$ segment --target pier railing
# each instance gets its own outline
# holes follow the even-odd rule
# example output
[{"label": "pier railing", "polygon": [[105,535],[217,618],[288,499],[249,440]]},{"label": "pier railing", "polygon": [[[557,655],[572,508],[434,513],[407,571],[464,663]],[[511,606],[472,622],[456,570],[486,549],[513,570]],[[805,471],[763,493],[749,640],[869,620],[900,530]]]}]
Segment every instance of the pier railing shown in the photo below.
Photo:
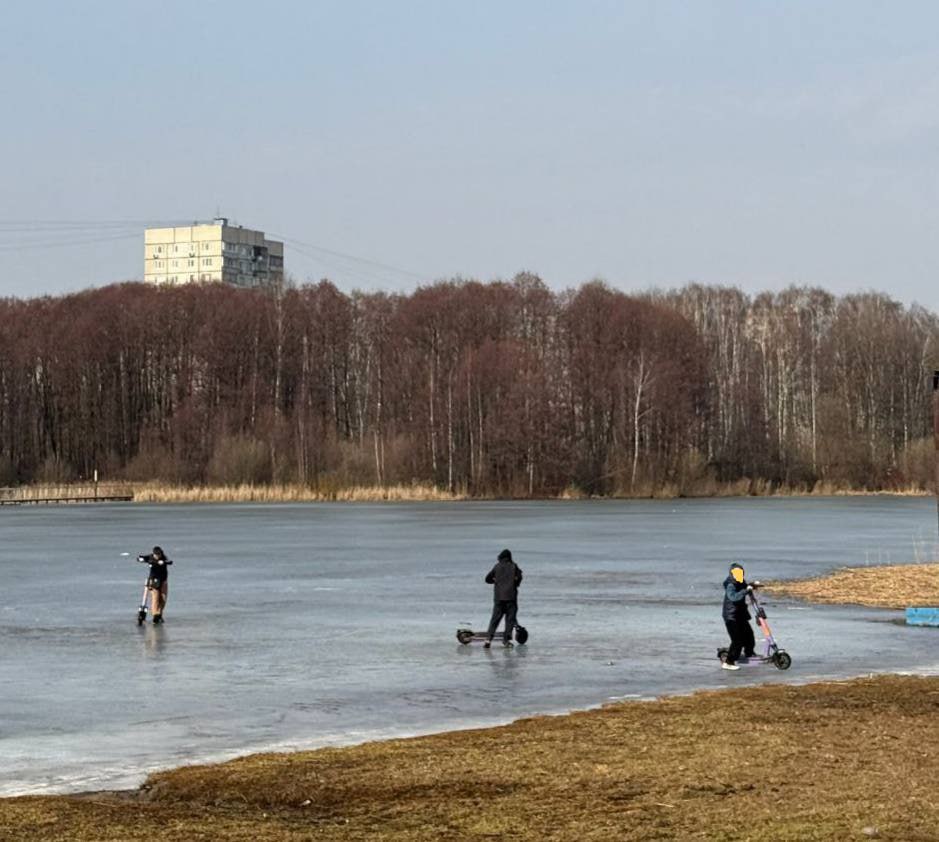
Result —
[{"label": "pier railing", "polygon": [[111,483],[90,483],[82,483],[29,485],[10,487],[0,487],[0,505],[75,503],[126,501],[133,500],[134,490],[132,484],[115,482]]}]

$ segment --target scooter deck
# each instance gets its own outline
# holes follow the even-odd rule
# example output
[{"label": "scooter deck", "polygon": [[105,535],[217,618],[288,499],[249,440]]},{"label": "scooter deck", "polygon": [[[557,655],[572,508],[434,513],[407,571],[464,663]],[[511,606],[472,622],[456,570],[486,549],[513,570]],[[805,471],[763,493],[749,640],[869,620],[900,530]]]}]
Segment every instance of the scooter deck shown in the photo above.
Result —
[{"label": "scooter deck", "polygon": [[[465,628],[459,628],[456,633],[457,640],[464,645],[468,645],[474,642],[485,642],[489,640],[488,633]],[[521,645],[525,644],[528,639],[528,630],[521,626],[516,626],[513,637],[515,642]],[[497,631],[493,639],[493,643],[501,643],[504,638],[503,631]]]},{"label": "scooter deck", "polygon": [[[735,664],[744,668],[761,666],[766,664],[770,664],[781,670],[787,670],[791,666],[792,660],[790,655],[784,649],[778,649],[772,653],[766,654],[756,654],[751,658],[740,657]],[[722,647],[717,650],[717,656],[721,663],[725,661],[729,649]]]}]

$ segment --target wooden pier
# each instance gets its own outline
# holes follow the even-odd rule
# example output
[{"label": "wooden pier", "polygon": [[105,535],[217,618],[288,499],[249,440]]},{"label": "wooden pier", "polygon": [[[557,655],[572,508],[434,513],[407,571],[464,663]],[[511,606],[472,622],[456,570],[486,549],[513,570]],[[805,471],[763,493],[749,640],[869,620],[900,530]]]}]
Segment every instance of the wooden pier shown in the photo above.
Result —
[{"label": "wooden pier", "polygon": [[121,483],[88,483],[84,484],[41,485],[0,488],[0,506],[13,505],[39,505],[117,502],[129,502],[135,498],[132,486]]}]

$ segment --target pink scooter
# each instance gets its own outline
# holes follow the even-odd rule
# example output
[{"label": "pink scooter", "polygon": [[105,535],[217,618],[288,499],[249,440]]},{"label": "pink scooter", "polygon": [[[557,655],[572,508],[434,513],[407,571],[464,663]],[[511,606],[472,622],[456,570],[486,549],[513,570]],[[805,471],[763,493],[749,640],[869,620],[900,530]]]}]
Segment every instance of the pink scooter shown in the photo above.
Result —
[{"label": "pink scooter", "polygon": [[[787,670],[791,666],[792,660],[790,655],[778,646],[768,623],[766,614],[762,604],[756,594],[756,584],[753,589],[747,593],[747,598],[754,612],[757,625],[764,635],[763,651],[752,658],[748,659],[740,658],[737,663],[743,666],[757,664],[771,663],[781,670]],[[716,653],[721,662],[725,661],[729,650],[728,647],[719,647]]]}]

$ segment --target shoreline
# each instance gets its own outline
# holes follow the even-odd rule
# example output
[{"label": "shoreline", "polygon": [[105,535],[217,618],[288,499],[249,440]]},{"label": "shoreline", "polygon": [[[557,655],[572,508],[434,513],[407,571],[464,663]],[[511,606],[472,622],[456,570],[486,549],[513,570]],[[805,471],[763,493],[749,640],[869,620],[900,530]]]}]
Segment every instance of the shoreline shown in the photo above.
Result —
[{"label": "shoreline", "polygon": [[[100,788],[82,788],[59,792],[37,791],[0,795],[0,802],[26,798],[58,799],[82,798],[98,796],[136,798],[149,787],[149,779],[191,769],[216,768],[264,757],[283,758],[327,751],[342,751],[389,743],[439,738],[471,732],[487,732],[508,728],[530,720],[558,720],[631,705],[655,705],[672,700],[689,699],[701,695],[722,694],[773,687],[808,688],[818,685],[841,685],[892,677],[935,678],[939,683],[939,670],[913,673],[899,673],[887,671],[864,671],[841,677],[818,679],[797,679],[776,683],[764,682],[748,677],[746,673],[733,675],[725,687],[693,687],[683,690],[670,691],[661,695],[644,695],[634,694],[616,697],[578,707],[549,709],[530,713],[523,713],[510,718],[481,717],[465,724],[448,724],[398,731],[392,728],[371,733],[348,741],[342,738],[321,742],[314,740],[283,740],[247,748],[212,752],[187,762],[169,763],[151,771],[134,774],[141,783],[110,786],[102,781]],[[776,674],[767,667],[770,675]]]},{"label": "shoreline", "polygon": [[632,494],[620,493],[593,495],[569,487],[555,495],[520,496],[470,493],[465,490],[452,491],[421,483],[383,486],[358,486],[327,488],[305,486],[297,484],[175,485],[155,483],[111,482],[96,488],[89,483],[35,484],[0,489],[0,500],[7,504],[59,503],[70,504],[108,502],[106,495],[128,497],[132,503],[248,503],[401,502],[507,502],[627,501],[692,499],[696,500],[756,498],[761,499],[855,497],[923,498],[934,496],[930,490],[918,488],[867,490],[839,486],[820,482],[809,488],[771,485],[766,482],[741,481],[722,484],[710,483],[684,488],[674,485],[643,488]]},{"label": "shoreline", "polygon": [[512,718],[487,720],[483,718],[464,725],[448,725],[396,732],[392,729],[346,742],[342,739],[322,743],[294,741],[281,741],[258,747],[211,753],[190,762],[170,764],[138,775],[142,780],[138,785],[114,786],[59,792],[30,792],[0,795],[0,802],[25,798],[69,798],[83,799],[101,796],[133,800],[141,797],[150,787],[149,779],[186,770],[217,768],[258,758],[284,758],[300,754],[306,755],[323,751],[344,751],[375,745],[446,737],[471,732],[487,732],[510,728],[519,723],[534,720],[558,720],[630,705],[655,705],[672,700],[689,699],[700,695],[725,694],[746,690],[753,691],[773,687],[808,688],[825,685],[842,685],[893,677],[906,677],[939,680],[939,672],[900,673],[875,671],[837,678],[769,683],[745,678],[730,678],[731,683],[724,687],[695,688],[658,695],[613,697],[604,701],[579,707],[521,714]]},{"label": "shoreline", "polygon": [[[220,764],[186,766],[152,775],[137,790],[104,790],[57,796],[24,796],[0,799],[0,838],[43,842],[54,839],[148,839],[156,827],[171,828],[174,838],[322,840],[385,839],[415,840],[513,838],[523,840],[689,838],[747,839],[759,823],[762,838],[854,839],[870,827],[887,838],[926,839],[939,822],[939,805],[929,796],[939,765],[939,733],[931,725],[939,706],[939,677],[881,675],[844,681],[735,687],[639,701],[623,701],[561,715],[526,717],[506,725],[368,742],[346,747],[250,755]],[[881,796],[886,781],[903,782],[888,800]]]},{"label": "shoreline", "polygon": [[756,493],[742,492],[732,488],[711,493],[696,494],[662,491],[645,494],[628,495],[622,494],[590,495],[565,491],[553,496],[506,496],[453,493],[429,487],[352,488],[328,492],[290,487],[243,486],[239,487],[207,486],[146,490],[134,494],[134,503],[234,503],[241,502],[264,503],[321,503],[332,502],[355,503],[397,502],[406,503],[433,502],[607,502],[616,501],[742,499],[853,497],[931,497],[931,491],[891,490],[870,491],[845,489],[835,490],[830,489],[812,490],[780,489]]}]

